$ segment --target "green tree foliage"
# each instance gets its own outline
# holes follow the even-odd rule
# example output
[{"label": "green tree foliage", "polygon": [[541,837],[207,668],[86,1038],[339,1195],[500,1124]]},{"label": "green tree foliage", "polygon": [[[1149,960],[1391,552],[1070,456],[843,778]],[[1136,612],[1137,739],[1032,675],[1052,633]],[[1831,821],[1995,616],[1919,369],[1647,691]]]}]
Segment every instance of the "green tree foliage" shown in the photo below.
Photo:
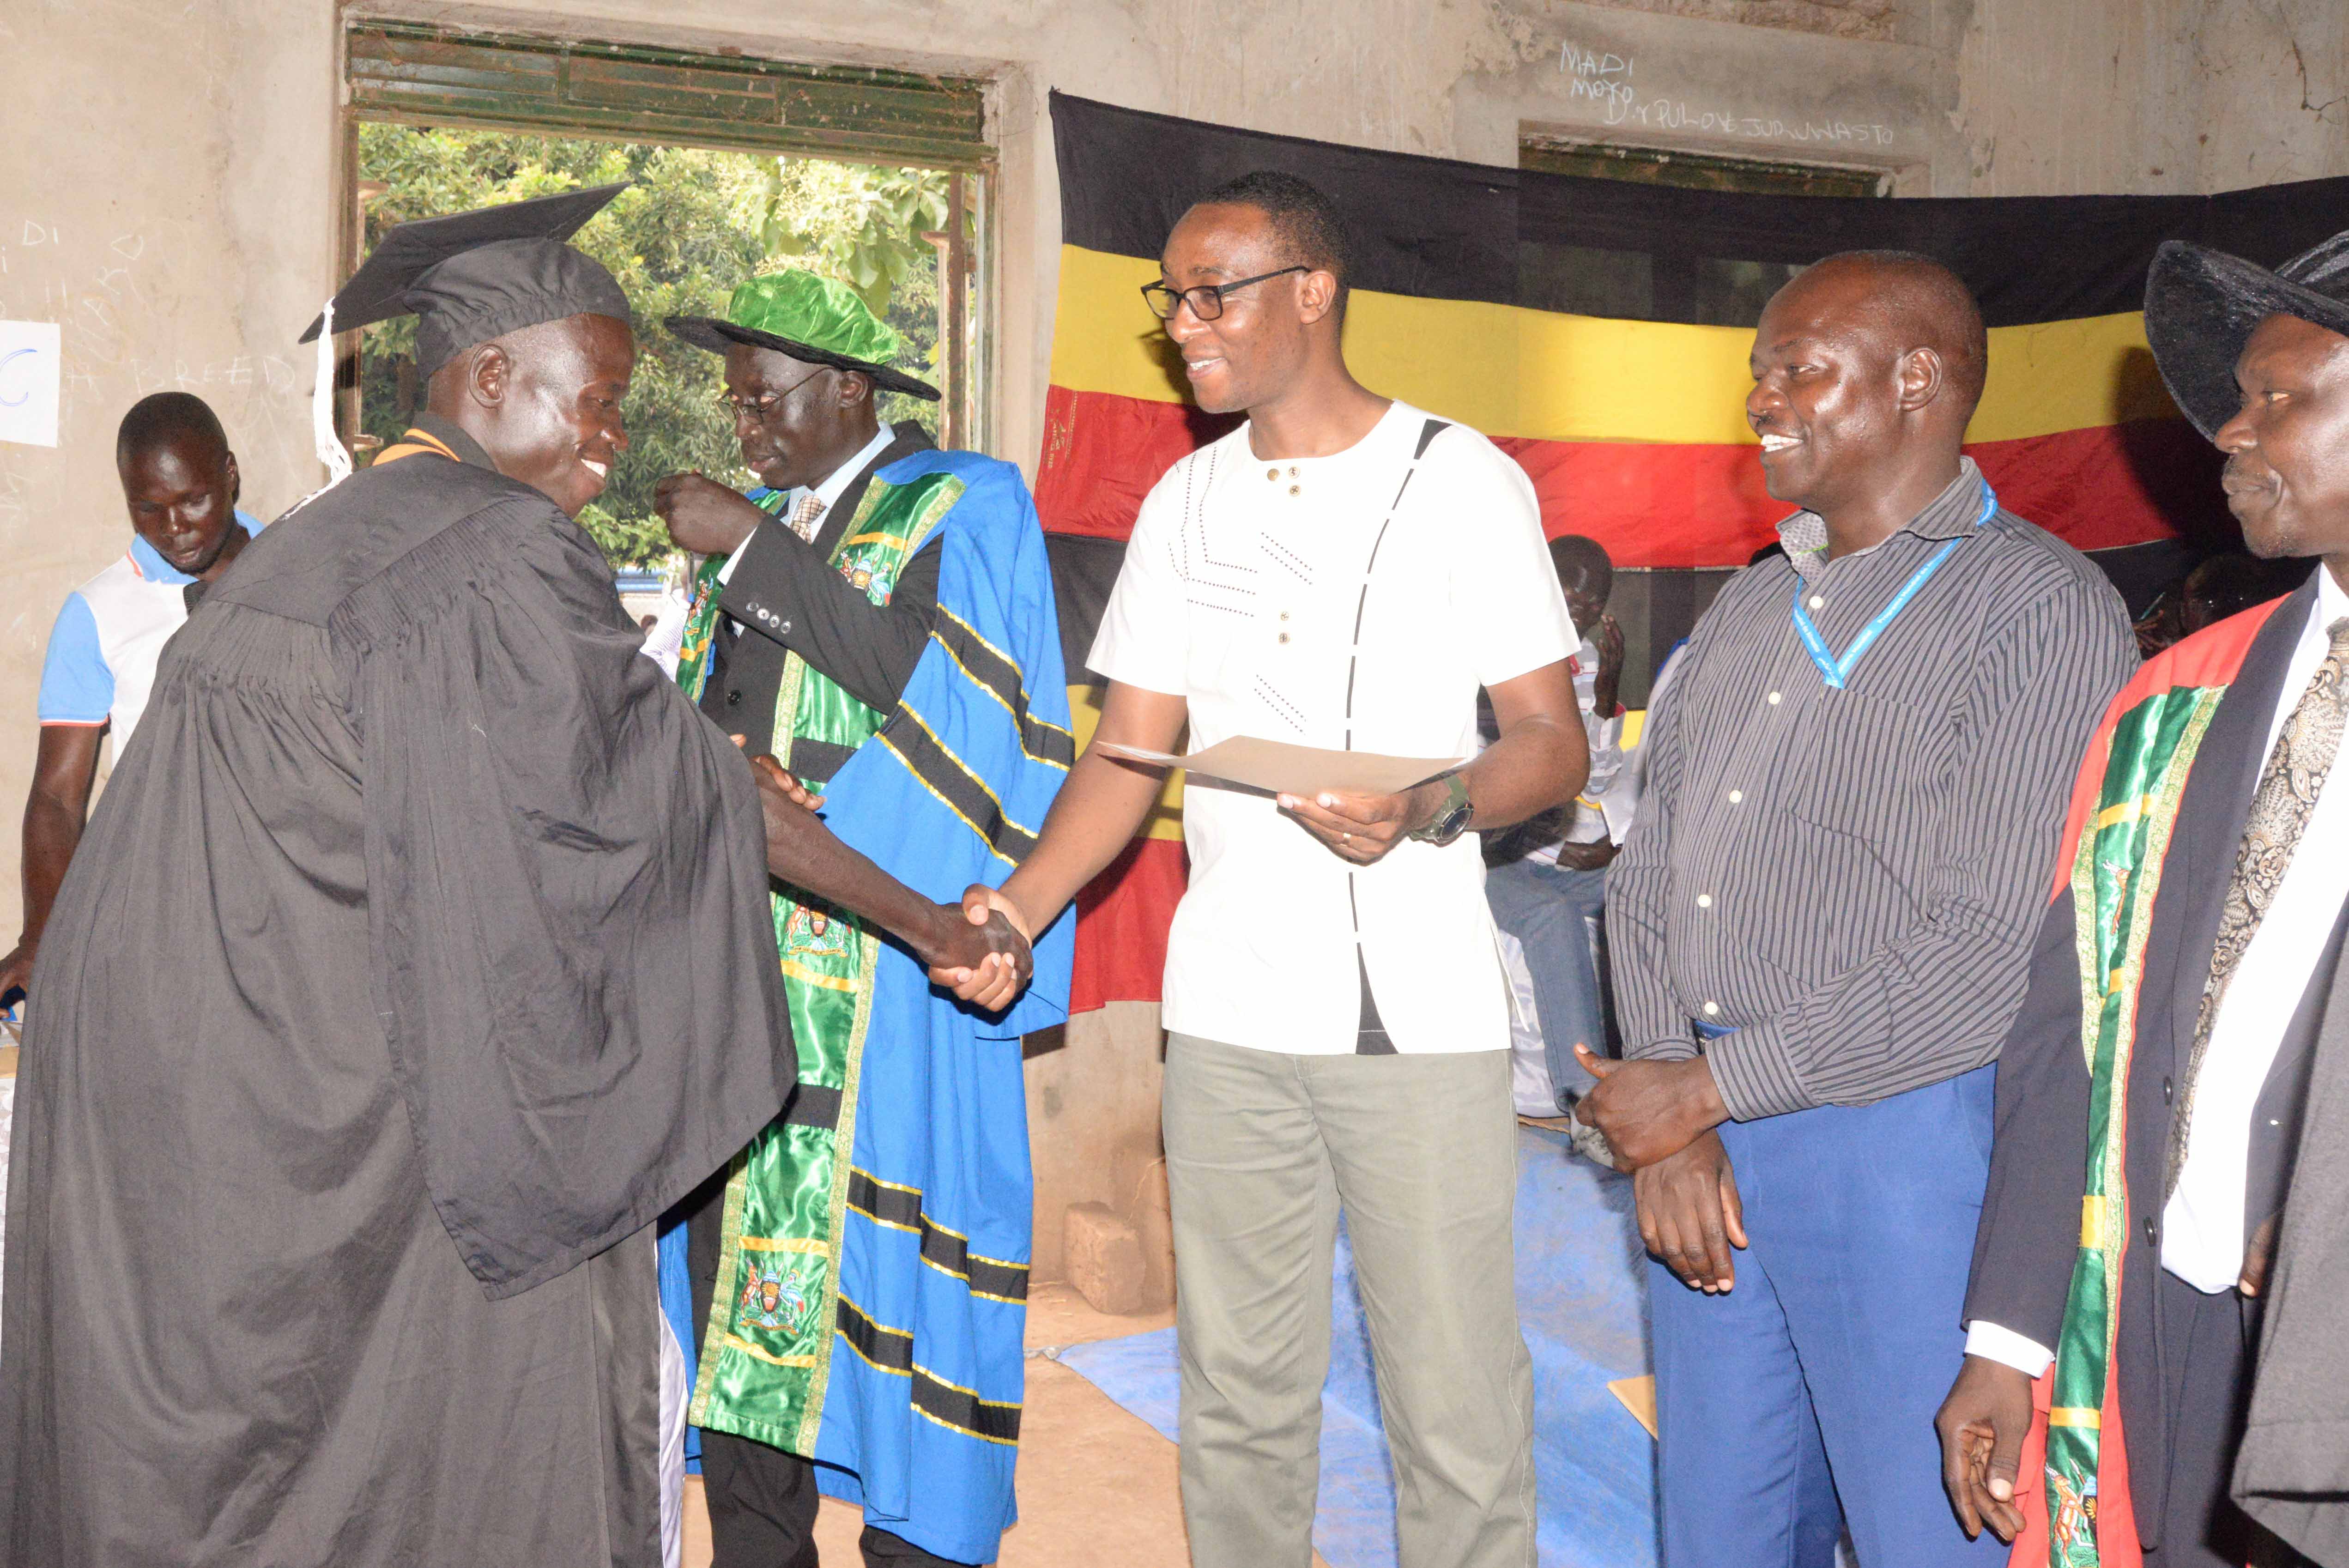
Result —
[{"label": "green tree foliage", "polygon": [[[360,128],[361,178],[384,188],[367,207],[368,244],[396,222],[625,180],[633,184],[573,239],[614,273],[630,300],[639,356],[626,411],[630,440],[601,500],[580,519],[616,565],[652,563],[668,557],[671,546],[650,505],[654,484],[666,474],[694,469],[732,484],[748,485],[723,396],[722,358],[674,338],[661,324],[674,315],[720,315],[735,285],[758,273],[801,265],[848,282],[905,340],[899,367],[934,378],[939,326],[936,250],[921,236],[946,222],[947,177],[940,173],[673,147],[367,123]],[[414,321],[404,317],[367,330],[361,390],[363,429],[389,443],[423,397],[414,374]],[[935,405],[893,395],[882,398],[884,418],[916,418],[935,429]]]}]

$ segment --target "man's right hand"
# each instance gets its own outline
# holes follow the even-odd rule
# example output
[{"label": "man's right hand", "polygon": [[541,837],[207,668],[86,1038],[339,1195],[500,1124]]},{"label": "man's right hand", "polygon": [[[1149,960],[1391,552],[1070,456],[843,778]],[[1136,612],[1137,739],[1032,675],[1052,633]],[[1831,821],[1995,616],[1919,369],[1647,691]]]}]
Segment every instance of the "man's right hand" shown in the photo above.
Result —
[{"label": "man's right hand", "polygon": [[1690,1287],[1709,1294],[1726,1294],[1734,1284],[1732,1247],[1744,1248],[1748,1243],[1731,1161],[1717,1131],[1707,1130],[1682,1150],[1634,1172],[1634,1192],[1640,1232],[1648,1251]]},{"label": "man's right hand", "polygon": [[1619,703],[1619,683],[1626,658],[1625,640],[1619,625],[1611,614],[1603,614],[1592,637],[1599,654],[1599,667],[1594,676],[1594,708],[1597,721],[1602,723],[1614,717]]},{"label": "man's right hand", "polygon": [[940,905],[935,940],[918,954],[928,966],[932,983],[956,992],[958,997],[986,1011],[999,1012],[1009,1006],[1033,972],[1032,951],[1025,934],[1003,913],[989,907],[972,920],[966,905]]},{"label": "man's right hand", "polygon": [[667,525],[673,542],[680,549],[702,556],[729,556],[745,542],[768,515],[740,493],[695,471],[668,475],[655,484],[653,507]]},{"label": "man's right hand", "polygon": [[[941,966],[932,969],[932,982],[951,990],[957,998],[990,1012],[999,1012],[1009,1006],[1032,975],[1032,961],[1020,964],[1016,969],[1003,959],[991,957],[977,966]],[[1023,911],[999,889],[974,882],[966,890],[961,905],[963,918],[976,927],[991,922],[1006,924],[1019,939],[1023,956],[1029,954],[1034,934]]]},{"label": "man's right hand", "polygon": [[1942,1449],[1945,1488],[1956,1516],[1969,1539],[1977,1539],[1986,1524],[2001,1541],[2012,1542],[2023,1525],[2023,1513],[2013,1501],[2022,1446],[2033,1418],[2032,1378],[2019,1369],[1990,1358],[1969,1354],[1935,1420]]},{"label": "man's right hand", "polygon": [[1568,870],[1589,872],[1606,868],[1617,856],[1618,847],[1609,838],[1589,842],[1568,842],[1560,846],[1557,851],[1557,864]]}]

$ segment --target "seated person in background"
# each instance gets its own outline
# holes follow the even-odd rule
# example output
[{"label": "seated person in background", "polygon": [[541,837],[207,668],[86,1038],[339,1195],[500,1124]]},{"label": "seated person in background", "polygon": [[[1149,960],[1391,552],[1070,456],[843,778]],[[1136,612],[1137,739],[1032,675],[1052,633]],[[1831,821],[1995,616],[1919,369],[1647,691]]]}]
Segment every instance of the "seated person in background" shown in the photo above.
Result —
[{"label": "seated person in background", "polygon": [[2267,562],[2240,552],[2206,557],[2161,596],[2135,624],[2141,653],[2148,658],[2186,637],[2253,606],[2284,595],[2300,586],[2307,575],[2306,562],[2292,557]]},{"label": "seated person in background", "polygon": [[117,467],[135,535],[127,552],[67,597],[50,634],[38,696],[39,738],[34,776],[23,819],[23,934],[16,949],[0,961],[0,995],[29,984],[41,932],[83,830],[98,769],[101,736],[110,730],[119,759],[144,708],[160,652],[208,584],[223,573],[261,524],[236,508],[241,484],[236,460],[215,413],[200,398],[183,392],[161,392],[141,398],[125,416],[118,435]]},{"label": "seated person in background", "polygon": [[1517,1112],[1545,1119],[1568,1112],[1593,1080],[1573,1057],[1578,1042],[1604,1054],[1607,1031],[1588,921],[1604,915],[1608,868],[1629,825],[1633,795],[1621,746],[1621,708],[1617,696],[1624,657],[1623,634],[1605,609],[1611,592],[1612,562],[1602,546],[1588,537],[1567,535],[1549,542],[1548,552],[1582,645],[1569,665],[1590,748],[1590,778],[1578,799],[1485,841],[1486,895],[1496,925],[1521,946],[1532,984],[1551,1103],[1535,1103],[1526,1091],[1527,1075],[1516,1076]]}]

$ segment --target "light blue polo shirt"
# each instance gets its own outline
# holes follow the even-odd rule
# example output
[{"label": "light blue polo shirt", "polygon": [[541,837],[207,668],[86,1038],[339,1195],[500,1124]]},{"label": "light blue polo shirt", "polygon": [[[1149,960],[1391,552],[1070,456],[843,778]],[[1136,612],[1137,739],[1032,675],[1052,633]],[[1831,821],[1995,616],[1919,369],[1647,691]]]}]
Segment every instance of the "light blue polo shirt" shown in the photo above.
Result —
[{"label": "light blue polo shirt", "polygon": [[[173,568],[144,538],[135,534],[126,553],[67,597],[50,634],[38,696],[39,723],[87,727],[111,725],[118,757],[144,711],[162,647],[187,619],[185,587],[196,579]],[[240,509],[234,517],[249,536],[259,534],[264,525]]]}]

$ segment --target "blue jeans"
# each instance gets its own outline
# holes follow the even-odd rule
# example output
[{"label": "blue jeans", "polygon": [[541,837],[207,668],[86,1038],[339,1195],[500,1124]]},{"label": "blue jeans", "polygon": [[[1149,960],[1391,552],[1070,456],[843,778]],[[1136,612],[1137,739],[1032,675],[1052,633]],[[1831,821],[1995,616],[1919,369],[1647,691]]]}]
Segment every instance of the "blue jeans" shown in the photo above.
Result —
[{"label": "blue jeans", "polygon": [[1962,1361],[1961,1305],[1987,1171],[1994,1066],[1982,1068],[1865,1107],[1825,1107],[1718,1129],[1732,1160],[1751,1248],[1735,1255],[1735,1288],[1716,1297],[1690,1290],[1660,1264],[1651,1265],[1649,1287],[1658,1411],[1663,1568],[1828,1568],[1847,1522],[1862,1564],[1888,1568],[1993,1568],[2008,1553],[1989,1532],[1968,1543],[1942,1492],[1934,1417]]},{"label": "blue jeans", "polygon": [[1604,914],[1607,870],[1578,871],[1531,861],[1521,861],[1488,869],[1485,886],[1495,923],[1522,945],[1535,990],[1537,1010],[1551,1080],[1563,1111],[1596,1081],[1576,1060],[1572,1047],[1579,1040],[1597,1055],[1607,1055],[1607,1037],[1599,980],[1592,956],[1587,921]]}]

